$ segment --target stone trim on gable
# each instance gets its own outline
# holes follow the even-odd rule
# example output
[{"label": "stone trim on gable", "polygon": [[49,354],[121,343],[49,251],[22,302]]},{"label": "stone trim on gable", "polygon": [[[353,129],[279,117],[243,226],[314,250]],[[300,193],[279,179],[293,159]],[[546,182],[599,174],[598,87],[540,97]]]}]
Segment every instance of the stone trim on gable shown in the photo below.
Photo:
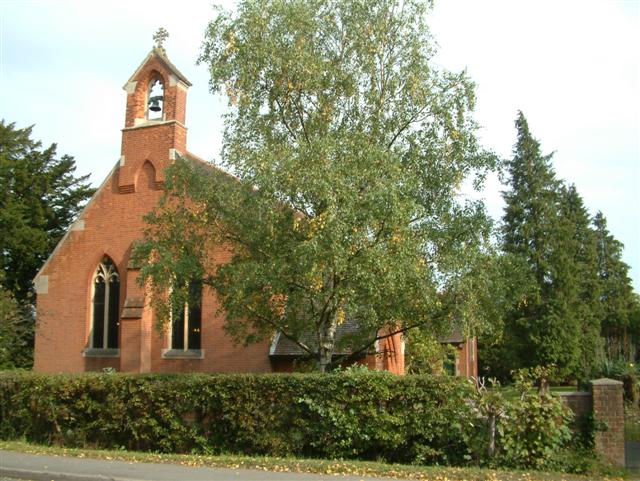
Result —
[{"label": "stone trim on gable", "polygon": [[[83,208],[76,219],[72,223],[36,275],[33,280],[34,284],[38,286],[38,279],[43,273],[61,247],[66,241],[73,230],[83,230],[85,225],[84,222],[83,217],[88,208],[101,193],[120,165],[120,158],[110,172],[100,185],[91,198]],[[82,219],[82,229],[74,229],[74,225]]]}]

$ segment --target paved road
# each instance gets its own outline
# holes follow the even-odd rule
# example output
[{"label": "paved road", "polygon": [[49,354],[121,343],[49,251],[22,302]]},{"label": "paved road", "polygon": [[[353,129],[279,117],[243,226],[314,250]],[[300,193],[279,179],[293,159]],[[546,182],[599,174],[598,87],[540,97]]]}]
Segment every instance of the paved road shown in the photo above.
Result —
[{"label": "paved road", "polygon": [[[0,480],[4,477],[35,481],[330,481],[335,481],[336,477],[310,474],[270,472],[246,470],[236,470],[216,468],[189,467],[167,464],[159,464],[98,460],[81,458],[35,455],[0,450]],[[371,478],[340,476],[340,481],[352,481],[367,480],[384,481],[384,478]]]},{"label": "paved road", "polygon": [[640,442],[628,441],[625,444],[625,452],[626,464],[627,468],[632,469],[636,471],[640,471]]}]

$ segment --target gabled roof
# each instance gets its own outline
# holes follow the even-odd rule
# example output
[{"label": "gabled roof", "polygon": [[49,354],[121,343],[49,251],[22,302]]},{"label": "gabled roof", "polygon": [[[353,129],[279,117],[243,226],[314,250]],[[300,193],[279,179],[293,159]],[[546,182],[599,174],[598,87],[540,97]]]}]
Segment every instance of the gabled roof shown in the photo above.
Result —
[{"label": "gabled roof", "polygon": [[127,83],[134,81],[137,76],[143,68],[145,64],[155,57],[182,82],[188,86],[192,86],[191,82],[174,66],[168,58],[164,49],[154,47],[145,58],[129,79],[123,88],[126,88]]}]

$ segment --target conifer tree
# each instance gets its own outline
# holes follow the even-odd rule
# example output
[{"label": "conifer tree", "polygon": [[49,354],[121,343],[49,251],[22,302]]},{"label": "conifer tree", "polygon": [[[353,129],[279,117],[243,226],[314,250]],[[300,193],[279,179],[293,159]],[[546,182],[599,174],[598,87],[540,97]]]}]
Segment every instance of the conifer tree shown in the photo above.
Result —
[{"label": "conifer tree", "polygon": [[31,367],[34,331],[33,278],[79,212],[83,203],[95,192],[88,183],[88,176],[75,177],[75,160],[69,155],[56,156],[56,144],[43,148],[41,142],[31,139],[32,127],[16,128],[14,124],[0,120],[0,369],[15,367]]},{"label": "conifer tree", "polygon": [[0,120],[0,267],[4,277],[2,283],[18,302],[31,302],[32,280],[37,272],[79,212],[83,203],[95,192],[88,183],[88,176],[75,177],[75,160],[67,154],[57,158],[55,144],[43,149],[41,142],[31,139],[32,127],[19,129],[13,124]]},{"label": "conifer tree", "polygon": [[[582,326],[578,315],[574,310],[580,290],[576,280],[574,252],[570,240],[575,234],[575,228],[563,215],[561,186],[551,165],[551,155],[542,155],[539,142],[530,133],[526,118],[520,111],[516,122],[517,142],[514,148],[514,156],[507,164],[509,190],[503,193],[506,204],[503,220],[503,251],[520,259],[521,264],[526,266],[526,284],[522,298],[508,313],[505,320],[505,339],[503,348],[513,350],[513,368],[555,364],[561,375],[573,375],[577,372],[581,356]],[[565,210],[571,210],[568,203]]]},{"label": "conifer tree", "polygon": [[632,361],[636,354],[635,343],[633,339],[633,333],[637,331],[639,320],[635,314],[638,310],[638,298],[634,294],[628,273],[629,267],[622,259],[623,244],[612,236],[607,228],[607,221],[602,213],[598,212],[593,220],[597,245],[598,267],[602,305],[601,316],[602,335],[606,344],[606,353],[609,358],[623,358]]},{"label": "conifer tree", "polygon": [[601,341],[600,330],[602,305],[600,293],[600,284],[598,276],[598,260],[596,234],[591,227],[591,219],[582,199],[574,185],[564,186],[560,187],[560,221],[566,234],[563,238],[563,249],[569,268],[566,273],[568,281],[564,287],[572,290],[569,306],[572,314],[580,325],[580,330],[577,335],[581,337],[579,362],[576,374],[586,380],[595,366],[597,358],[597,353],[601,351]]}]

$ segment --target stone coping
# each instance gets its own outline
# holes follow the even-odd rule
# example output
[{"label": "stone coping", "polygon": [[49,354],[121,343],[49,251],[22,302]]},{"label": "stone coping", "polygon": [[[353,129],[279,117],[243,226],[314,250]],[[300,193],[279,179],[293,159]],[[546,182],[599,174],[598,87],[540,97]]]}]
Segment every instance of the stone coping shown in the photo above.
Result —
[{"label": "stone coping", "polygon": [[588,397],[592,396],[592,393],[587,391],[558,391],[554,392],[552,391],[553,395],[569,397]]},{"label": "stone coping", "polygon": [[603,378],[599,379],[590,381],[591,384],[597,386],[608,386],[606,385],[615,386],[622,386],[623,382],[612,379],[606,378]]}]

